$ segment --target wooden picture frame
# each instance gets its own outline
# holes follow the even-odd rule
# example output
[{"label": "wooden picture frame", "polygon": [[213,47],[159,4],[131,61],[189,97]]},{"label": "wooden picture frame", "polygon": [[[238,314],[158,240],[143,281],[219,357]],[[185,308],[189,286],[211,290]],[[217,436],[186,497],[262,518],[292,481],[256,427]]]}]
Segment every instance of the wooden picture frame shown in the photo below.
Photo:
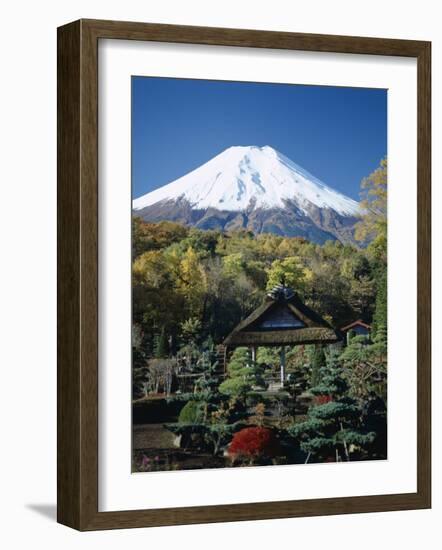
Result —
[{"label": "wooden picture frame", "polygon": [[[430,85],[431,47],[430,42],[371,38],[228,29],[94,20],[80,20],[58,28],[58,522],[83,531],[90,530],[294,517],[429,508],[431,504],[430,392],[430,211],[431,126]],[[418,194],[417,198],[418,220],[418,312],[417,449],[417,493],[411,493],[222,505],[107,512],[98,512],[98,208],[98,124],[98,43],[99,39],[116,39],[292,50],[413,57],[417,59],[418,75]]]}]

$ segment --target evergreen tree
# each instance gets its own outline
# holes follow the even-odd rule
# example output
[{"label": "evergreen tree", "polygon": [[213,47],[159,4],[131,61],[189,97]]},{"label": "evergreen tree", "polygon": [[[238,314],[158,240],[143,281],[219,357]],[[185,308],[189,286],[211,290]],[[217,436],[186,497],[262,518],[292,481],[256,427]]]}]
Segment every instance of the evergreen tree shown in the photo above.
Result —
[{"label": "evergreen tree", "polygon": [[323,345],[317,344],[310,347],[309,354],[310,364],[311,368],[310,381],[310,387],[316,387],[320,383],[321,377],[321,370],[325,365],[325,355]]},{"label": "evergreen tree", "polygon": [[340,359],[344,367],[345,377],[349,385],[349,394],[364,403],[369,397],[373,393],[386,400],[386,361],[387,357],[386,334],[386,330],[380,329],[374,339],[372,343],[364,336],[353,336],[350,340],[348,345],[341,354]]},{"label": "evergreen tree", "polygon": [[247,410],[235,396],[226,395],[219,392],[220,376],[216,359],[213,350],[201,351],[195,366],[200,375],[195,384],[195,391],[181,411],[177,423],[164,425],[166,428],[182,438],[181,447],[196,447],[205,450],[209,450],[216,456],[230,441],[235,432],[247,426],[245,419],[247,415]]},{"label": "evergreen tree", "polygon": [[154,358],[163,358],[168,357],[169,353],[169,347],[166,332],[163,326],[160,332],[158,336],[157,334],[154,341]]},{"label": "evergreen tree", "polygon": [[209,398],[212,394],[216,394],[218,391],[217,389],[220,383],[220,377],[218,365],[215,354],[213,350],[207,350],[201,352],[196,364],[196,372],[200,373],[200,377],[196,380],[194,389],[197,392],[205,393]]},{"label": "evergreen tree", "polygon": [[223,394],[238,397],[244,397],[251,391],[253,386],[265,384],[262,378],[262,369],[251,359],[249,351],[247,348],[240,347],[235,350],[227,367],[228,377],[219,387],[219,391]]},{"label": "evergreen tree", "polygon": [[348,386],[339,362],[339,356],[337,350],[331,349],[326,358],[326,366],[321,369],[321,382],[310,391],[315,395],[314,404],[309,408],[306,420],[289,428],[289,433],[300,440],[301,449],[307,453],[306,463],[312,455],[317,461],[328,460],[350,460],[355,448],[362,447],[370,443],[374,438],[375,434],[366,432],[360,423],[361,411],[354,400],[347,396]]},{"label": "evergreen tree", "polygon": [[377,284],[377,290],[376,299],[375,310],[373,318],[373,332],[375,336],[380,331],[386,334],[387,324],[387,273],[386,268],[378,279]]},{"label": "evergreen tree", "polygon": [[183,322],[181,325],[181,334],[183,339],[187,344],[191,344],[195,345],[197,341],[198,337],[201,332],[201,323],[199,319],[195,317],[191,317]]}]

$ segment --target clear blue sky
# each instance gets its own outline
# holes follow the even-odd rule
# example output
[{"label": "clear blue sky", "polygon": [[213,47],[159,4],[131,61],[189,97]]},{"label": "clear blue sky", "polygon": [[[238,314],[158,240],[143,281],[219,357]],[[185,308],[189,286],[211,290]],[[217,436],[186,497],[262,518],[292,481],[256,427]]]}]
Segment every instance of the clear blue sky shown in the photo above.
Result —
[{"label": "clear blue sky", "polygon": [[149,77],[132,77],[132,181],[134,198],[166,184],[196,168],[228,147],[235,145],[272,146],[330,186],[358,200],[360,181],[377,167],[379,162],[387,153],[387,91],[372,89],[214,81]]}]

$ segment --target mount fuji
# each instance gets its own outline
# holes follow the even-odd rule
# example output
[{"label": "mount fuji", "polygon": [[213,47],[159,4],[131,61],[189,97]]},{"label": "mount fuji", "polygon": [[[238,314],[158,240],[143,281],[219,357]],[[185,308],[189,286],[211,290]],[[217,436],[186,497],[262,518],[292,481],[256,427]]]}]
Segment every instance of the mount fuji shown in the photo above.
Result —
[{"label": "mount fuji", "polygon": [[329,187],[295,163],[271,147],[235,146],[227,149],[196,169],[176,180],[138,198],[133,201],[134,214],[147,221],[169,220],[206,229],[233,230],[243,228],[258,233],[273,233],[285,236],[299,236],[320,244],[328,240],[338,240],[344,243],[354,242],[353,229],[361,212],[359,203]]}]

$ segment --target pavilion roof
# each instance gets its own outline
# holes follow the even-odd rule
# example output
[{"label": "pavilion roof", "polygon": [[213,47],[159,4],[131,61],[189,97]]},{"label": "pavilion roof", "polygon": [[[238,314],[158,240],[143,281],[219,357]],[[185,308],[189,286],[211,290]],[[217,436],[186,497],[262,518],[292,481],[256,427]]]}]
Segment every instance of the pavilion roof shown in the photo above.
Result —
[{"label": "pavilion roof", "polygon": [[372,326],[364,322],[360,319],[357,320],[345,326],[340,329],[342,332],[346,332],[351,329],[358,326],[362,327],[370,331]]},{"label": "pavilion roof", "polygon": [[272,346],[309,344],[320,343],[325,344],[334,343],[342,339],[341,335],[317,313],[307,306],[290,288],[283,285],[277,285],[267,296],[263,303],[241,322],[237,326],[225,339],[224,344],[229,347],[248,346]]}]

